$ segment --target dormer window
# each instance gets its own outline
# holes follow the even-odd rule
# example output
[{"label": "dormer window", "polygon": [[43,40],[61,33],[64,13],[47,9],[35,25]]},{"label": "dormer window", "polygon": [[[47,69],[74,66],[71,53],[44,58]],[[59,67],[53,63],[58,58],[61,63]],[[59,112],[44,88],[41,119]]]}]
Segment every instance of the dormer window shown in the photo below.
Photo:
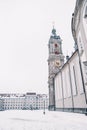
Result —
[{"label": "dormer window", "polygon": [[87,18],[87,7],[86,5],[85,11],[84,18]]}]

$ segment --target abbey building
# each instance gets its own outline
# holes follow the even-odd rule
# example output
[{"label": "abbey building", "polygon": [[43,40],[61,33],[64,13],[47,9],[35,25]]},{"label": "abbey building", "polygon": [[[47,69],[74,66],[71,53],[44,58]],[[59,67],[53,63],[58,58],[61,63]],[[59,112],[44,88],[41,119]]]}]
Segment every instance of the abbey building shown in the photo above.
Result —
[{"label": "abbey building", "polygon": [[49,51],[49,56],[48,60],[49,72],[48,84],[49,90],[49,109],[52,110],[56,110],[69,111],[76,112],[87,113],[87,0],[76,0],[76,4],[74,12],[72,15],[72,21],[71,23],[72,33],[75,43],[75,50],[71,57],[67,56],[67,60],[65,64],[64,61],[64,56],[62,50],[62,41],[60,37],[56,33],[56,31],[53,27],[52,34],[50,37],[49,44],[48,43]]}]

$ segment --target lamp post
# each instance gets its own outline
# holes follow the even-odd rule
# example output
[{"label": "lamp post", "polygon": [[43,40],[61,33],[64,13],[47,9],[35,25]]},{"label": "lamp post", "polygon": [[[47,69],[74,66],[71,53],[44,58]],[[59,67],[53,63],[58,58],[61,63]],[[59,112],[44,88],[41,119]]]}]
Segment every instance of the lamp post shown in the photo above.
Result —
[{"label": "lamp post", "polygon": [[44,101],[44,109],[43,114],[45,114],[45,98]]}]

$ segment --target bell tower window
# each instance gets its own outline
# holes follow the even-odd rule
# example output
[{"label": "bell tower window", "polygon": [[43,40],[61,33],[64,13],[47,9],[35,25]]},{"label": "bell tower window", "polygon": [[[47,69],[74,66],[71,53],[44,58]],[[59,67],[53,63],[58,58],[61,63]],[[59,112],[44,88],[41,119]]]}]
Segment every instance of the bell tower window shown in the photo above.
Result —
[{"label": "bell tower window", "polygon": [[55,51],[55,54],[59,54],[58,51]]},{"label": "bell tower window", "polygon": [[55,44],[55,48],[59,47],[57,46],[59,45]]}]

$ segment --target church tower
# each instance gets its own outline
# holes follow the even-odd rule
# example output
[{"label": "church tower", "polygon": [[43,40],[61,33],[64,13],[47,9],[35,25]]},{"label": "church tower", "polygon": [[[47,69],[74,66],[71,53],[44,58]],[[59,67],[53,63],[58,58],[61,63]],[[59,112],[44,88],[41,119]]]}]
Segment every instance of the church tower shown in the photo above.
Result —
[{"label": "church tower", "polygon": [[55,108],[55,96],[54,83],[54,79],[55,75],[63,65],[64,63],[64,57],[62,51],[62,41],[60,37],[60,35],[59,37],[56,33],[56,28],[55,30],[53,26],[51,37],[50,35],[50,37],[48,45],[49,53],[48,64],[49,74],[48,81],[49,95],[49,108],[50,110],[54,110]]}]

